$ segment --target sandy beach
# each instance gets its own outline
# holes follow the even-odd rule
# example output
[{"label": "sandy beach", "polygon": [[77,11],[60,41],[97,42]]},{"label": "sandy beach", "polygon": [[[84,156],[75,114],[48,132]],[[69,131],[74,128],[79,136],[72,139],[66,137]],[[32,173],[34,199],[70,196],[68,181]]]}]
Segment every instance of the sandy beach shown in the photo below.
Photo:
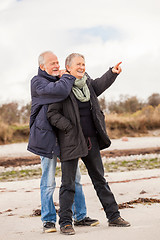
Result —
[{"label": "sandy beach", "polygon": [[[40,179],[35,179],[33,180],[11,182],[1,182],[0,187],[0,224],[1,228],[0,235],[0,239],[7,240],[26,240],[30,239],[34,240],[39,239],[61,239],[66,238],[69,236],[64,236],[59,233],[59,226],[57,220],[57,232],[55,233],[46,234],[42,233],[42,224],[39,216],[37,217],[32,217],[33,210],[40,208],[40,194],[39,187]],[[148,204],[137,204],[132,206],[135,208],[128,208],[120,210],[122,217],[130,221],[132,226],[128,228],[120,228],[108,227],[107,220],[88,176],[83,174],[82,179],[83,187],[86,198],[87,207],[89,216],[95,218],[99,219],[100,223],[97,227],[75,227],[76,235],[72,236],[72,239],[109,239],[113,240],[120,239],[143,239],[148,240],[150,239],[155,240],[159,239],[160,229],[160,216],[159,211],[160,207],[160,203]],[[140,198],[151,198],[160,199],[160,189],[159,191],[160,174],[159,169],[155,170],[136,171],[119,173],[110,173],[105,177],[108,179],[111,188],[114,193],[118,203],[122,203]],[[58,203],[58,194],[60,183],[60,178],[57,178],[57,187],[54,196],[54,201]]]},{"label": "sandy beach", "polygon": [[[35,240],[65,239],[70,236],[61,235],[59,231],[58,216],[57,217],[57,232],[55,233],[46,234],[42,233],[42,225],[40,216],[35,217],[31,216],[34,209],[40,209],[40,179],[33,179],[29,180],[8,182],[0,182],[0,224],[1,228],[0,233],[0,239],[5,240],[26,240],[30,239]],[[82,182],[87,204],[88,216],[99,219],[100,224],[95,227],[75,227],[76,235],[71,236],[72,239],[81,239],[79,240],[88,239],[105,239],[115,240],[119,239],[128,240],[142,239],[147,240],[155,240],[159,239],[160,231],[160,203],[152,203],[146,204],[142,203],[136,204],[132,204],[133,208],[128,208],[120,209],[121,216],[131,223],[131,227],[125,228],[120,228],[108,227],[107,220],[92,185],[88,175],[82,175]],[[106,173],[105,176],[117,200],[118,204],[139,199],[137,198],[160,199],[160,190],[159,186],[160,180],[160,169],[153,169],[151,170],[140,170],[124,172]],[[58,203],[58,196],[60,184],[60,178],[56,177],[57,185],[54,196],[54,201]]]},{"label": "sandy beach", "polygon": [[[107,151],[119,149],[119,150],[126,149],[148,148],[155,147],[160,147],[160,137],[158,136],[154,136],[156,137],[129,137],[128,136],[127,141],[123,141],[123,139],[112,139],[111,142],[111,146],[108,148],[104,150]],[[32,152],[27,151],[27,143],[14,143],[16,144],[12,144],[0,145],[0,158],[3,157],[12,157],[29,156],[33,156],[34,154],[30,153]]]}]

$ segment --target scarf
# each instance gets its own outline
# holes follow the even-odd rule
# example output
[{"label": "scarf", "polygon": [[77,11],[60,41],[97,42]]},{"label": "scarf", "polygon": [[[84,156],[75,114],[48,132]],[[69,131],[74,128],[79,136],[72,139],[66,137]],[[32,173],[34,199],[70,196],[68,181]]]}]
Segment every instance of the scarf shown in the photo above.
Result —
[{"label": "scarf", "polygon": [[90,100],[90,92],[88,87],[86,83],[87,78],[85,74],[81,79],[77,79],[77,77],[72,88],[72,91],[77,99],[82,102],[86,102]]}]

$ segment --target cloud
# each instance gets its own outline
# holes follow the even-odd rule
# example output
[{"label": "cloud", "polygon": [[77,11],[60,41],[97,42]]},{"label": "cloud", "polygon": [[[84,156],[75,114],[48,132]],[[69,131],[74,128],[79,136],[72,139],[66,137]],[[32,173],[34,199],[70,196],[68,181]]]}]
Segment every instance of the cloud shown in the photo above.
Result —
[{"label": "cloud", "polygon": [[0,97],[0,103],[6,101],[14,99],[21,100],[21,99],[30,100],[30,81],[31,77],[37,74],[37,59],[39,54],[46,50],[52,50],[58,55],[62,69],[64,66],[64,60],[66,56],[72,52],[79,52],[85,55],[87,71],[94,78],[99,76],[119,61],[123,61],[122,65],[123,71],[111,88],[106,91],[106,98],[127,93],[131,95],[136,94],[140,97],[144,97],[157,91],[160,87],[159,74],[158,75],[160,52],[160,35],[159,31],[160,17],[159,13],[160,5],[159,0],[146,1],[142,0],[128,1],[129,0],[113,1],[108,0],[90,1],[83,0],[77,5],[77,1],[71,0],[66,1],[60,0],[56,2],[52,0],[1,0],[0,5],[0,46],[1,58],[0,62],[1,66],[0,76],[1,80]]},{"label": "cloud", "polygon": [[106,41],[118,39],[120,40],[122,36],[122,33],[118,32],[120,31],[114,27],[110,26],[102,26],[98,25],[100,26],[95,26],[87,28],[76,28],[69,30],[70,40],[71,38],[72,43],[77,45],[78,44],[89,43],[89,44],[93,41],[94,37],[96,40],[97,38],[102,40],[102,42],[106,42]]}]

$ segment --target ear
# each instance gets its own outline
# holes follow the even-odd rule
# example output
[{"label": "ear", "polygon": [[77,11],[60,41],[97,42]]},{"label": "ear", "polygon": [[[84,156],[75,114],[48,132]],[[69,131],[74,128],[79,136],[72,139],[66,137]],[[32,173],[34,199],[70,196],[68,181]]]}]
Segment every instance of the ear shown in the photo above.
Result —
[{"label": "ear", "polygon": [[40,67],[40,69],[44,71],[45,69],[45,68],[43,64],[41,64]]},{"label": "ear", "polygon": [[69,65],[66,65],[66,69],[68,73],[69,72],[70,74],[70,69]]}]

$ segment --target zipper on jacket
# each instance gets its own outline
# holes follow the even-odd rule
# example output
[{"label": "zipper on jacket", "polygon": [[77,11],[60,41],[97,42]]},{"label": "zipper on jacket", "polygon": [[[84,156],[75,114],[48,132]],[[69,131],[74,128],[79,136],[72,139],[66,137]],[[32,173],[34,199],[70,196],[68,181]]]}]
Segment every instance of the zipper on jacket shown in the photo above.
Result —
[{"label": "zipper on jacket", "polygon": [[90,107],[91,105],[90,110],[94,109],[92,107],[92,103],[90,99]]},{"label": "zipper on jacket", "polygon": [[58,145],[58,141],[56,136],[56,147]]}]

